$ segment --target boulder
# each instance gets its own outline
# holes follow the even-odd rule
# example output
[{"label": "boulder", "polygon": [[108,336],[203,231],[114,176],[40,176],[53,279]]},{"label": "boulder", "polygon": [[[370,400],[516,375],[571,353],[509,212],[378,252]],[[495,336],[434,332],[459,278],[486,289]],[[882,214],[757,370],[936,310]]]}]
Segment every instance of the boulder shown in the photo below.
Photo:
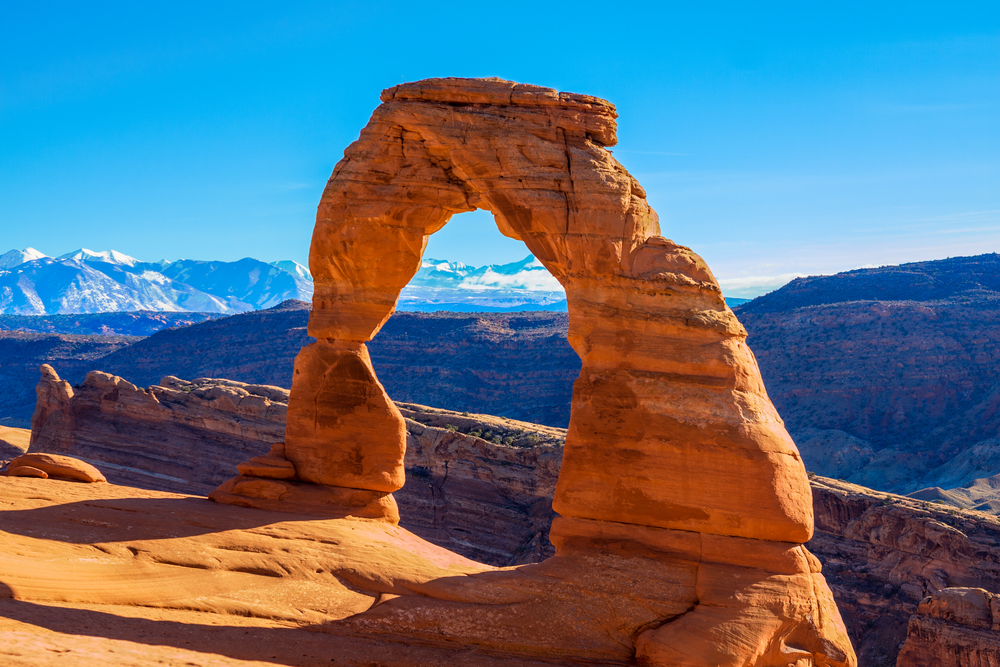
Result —
[{"label": "boulder", "polygon": [[[59,479],[70,480],[92,483],[97,482],[107,482],[105,476],[93,465],[69,456],[54,454],[32,452],[20,456],[12,460],[8,466],[8,475],[22,467],[28,467],[45,473],[47,477]],[[40,476],[35,474],[23,476]]]},{"label": "boulder", "polygon": [[907,636],[897,660],[897,667],[934,667],[938,665],[953,665],[964,667],[992,666],[1000,664],[1000,596],[978,588],[955,587],[942,590],[926,598],[910,621]]},{"label": "boulder", "polygon": [[30,477],[35,478],[46,479],[50,476],[45,471],[35,467],[27,465],[21,465],[14,467],[8,467],[5,474],[10,477]]}]

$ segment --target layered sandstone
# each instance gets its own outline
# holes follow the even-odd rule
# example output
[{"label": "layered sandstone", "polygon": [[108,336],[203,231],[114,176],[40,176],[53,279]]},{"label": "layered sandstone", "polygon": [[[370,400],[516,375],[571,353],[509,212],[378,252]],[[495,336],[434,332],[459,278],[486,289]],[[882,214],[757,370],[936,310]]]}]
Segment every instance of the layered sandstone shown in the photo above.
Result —
[{"label": "layered sandstone", "polygon": [[920,605],[917,614],[910,621],[907,639],[899,655],[897,667],[935,667],[939,666],[970,667],[993,667],[1000,664],[1000,596],[978,588],[949,588],[925,599]]},{"label": "layered sandstone", "polygon": [[808,547],[819,557],[858,654],[859,664],[871,667],[891,667],[896,665],[897,654],[907,635],[907,628],[922,599],[953,587],[976,587],[1000,593],[1000,519],[982,512],[958,510],[942,505],[879,492],[844,482],[816,477],[812,483],[817,530]]},{"label": "layered sandstone", "polygon": [[236,461],[266,453],[271,443],[282,438],[287,404],[287,391],[280,388],[204,378],[188,381],[169,376],[145,390],[119,377],[93,370],[79,387],[73,388],[50,366],[42,365],[42,377],[36,387],[37,403],[33,417],[30,451],[70,455],[96,465],[112,480],[142,487],[206,494],[230,476]]},{"label": "layered sandstone", "polygon": [[[641,185],[604,148],[615,143],[615,107],[597,98],[497,80],[434,79],[388,89],[371,120],[334,170],[319,206],[310,255],[315,290],[308,332],[317,339],[296,357],[282,452],[295,471],[295,484],[383,497],[404,486],[405,421],[375,376],[366,345],[392,314],[400,291],[418,270],[426,240],[456,213],[482,208],[492,212],[502,233],[522,241],[567,290],[570,343],[582,359],[553,507],[559,513],[549,533],[556,554],[540,563],[509,571],[427,582],[417,596],[403,595],[343,622],[358,632],[452,641],[503,650],[578,656],[582,659],[632,659],[647,665],[854,665],[854,654],[817,560],[802,546],[813,534],[810,490],[800,456],[767,396],[743,329],[725,302],[710,269],[693,251],[663,238]],[[220,502],[303,513],[300,498],[278,493],[273,479],[241,475],[212,494]],[[393,523],[393,508],[385,503],[382,519]]]}]

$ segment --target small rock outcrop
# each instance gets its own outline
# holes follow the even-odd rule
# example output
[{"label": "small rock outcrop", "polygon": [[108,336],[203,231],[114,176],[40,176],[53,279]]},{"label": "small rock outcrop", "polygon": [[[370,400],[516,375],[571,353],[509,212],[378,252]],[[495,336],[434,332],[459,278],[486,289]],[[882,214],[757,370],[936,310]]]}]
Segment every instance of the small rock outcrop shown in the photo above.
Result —
[{"label": "small rock outcrop", "polygon": [[932,595],[921,602],[916,615],[910,620],[907,639],[898,657],[897,667],[993,667],[1000,664],[1000,596],[978,588],[948,588]]},{"label": "small rock outcrop", "polygon": [[[727,306],[712,272],[697,254],[660,236],[658,220],[638,182],[604,148],[616,144],[615,108],[602,99],[498,80],[431,79],[387,89],[371,120],[334,170],[319,206],[309,257],[316,285],[308,332],[317,339],[296,357],[283,453],[296,472],[296,482],[242,475],[221,487],[214,497],[221,502],[300,512],[300,496],[277,488],[315,489],[307,493],[352,494],[351,502],[380,507],[387,522],[396,521],[391,494],[405,485],[406,422],[375,376],[366,345],[392,314],[401,290],[418,270],[427,239],[458,212],[491,210],[502,233],[524,243],[567,290],[570,343],[582,360],[553,506],[558,515],[549,533],[556,555],[526,569],[429,582],[415,595],[400,595],[342,623],[367,634],[454,641],[500,651],[547,652],[591,660],[633,659],[644,665],[854,665],[855,655],[818,562],[803,546],[813,532],[811,496],[802,460],[767,396],[743,328]],[[624,605],[615,577],[625,574],[637,598]],[[608,595],[604,609],[585,600]]]},{"label": "small rock outcrop", "polygon": [[208,378],[187,381],[171,376],[144,390],[117,376],[98,371],[88,373],[84,382],[75,389],[62,379],[50,365],[43,365],[36,391],[38,400],[33,418],[29,451],[68,455],[96,464],[116,482],[144,487],[205,495],[230,476],[234,460],[265,454],[270,444],[282,439],[287,402],[287,389]]},{"label": "small rock outcrop", "polygon": [[8,465],[6,471],[7,476],[16,477],[34,477],[46,479],[51,478],[91,483],[107,481],[105,477],[97,468],[90,464],[70,456],[45,453],[27,453],[12,460]]}]

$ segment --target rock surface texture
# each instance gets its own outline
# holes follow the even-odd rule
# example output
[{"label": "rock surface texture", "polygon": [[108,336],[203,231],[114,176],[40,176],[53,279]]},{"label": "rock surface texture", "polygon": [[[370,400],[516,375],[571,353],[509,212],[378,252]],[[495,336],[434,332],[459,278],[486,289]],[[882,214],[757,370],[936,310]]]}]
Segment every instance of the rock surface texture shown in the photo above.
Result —
[{"label": "rock surface texture", "polygon": [[[800,457],[766,394],[743,328],[724,302],[717,283],[700,256],[662,237],[641,185],[604,148],[616,143],[615,109],[601,99],[497,80],[435,79],[384,90],[383,103],[335,169],[320,203],[309,259],[316,286],[308,331],[317,341],[301,350],[295,363],[283,454],[296,471],[296,488],[352,496],[342,510],[349,515],[366,499],[364,515],[377,505],[388,524],[396,521],[391,493],[404,485],[405,421],[375,376],[366,346],[392,313],[401,290],[418,270],[427,239],[454,214],[479,208],[492,211],[502,234],[521,240],[567,289],[570,342],[582,360],[553,508],[558,514],[550,533],[556,555],[536,565],[432,581],[341,622],[353,631],[430,642],[453,642],[508,652],[677,666],[854,665],[854,654],[818,561],[803,546],[813,531],[810,489]],[[302,499],[277,480],[242,476],[219,488],[217,501],[303,512]]]},{"label": "rock surface texture", "polygon": [[281,439],[287,406],[287,389],[203,377],[189,382],[170,376],[144,390],[115,375],[92,370],[80,386],[73,388],[49,365],[43,365],[40,380],[36,388],[37,402],[32,421],[30,452],[66,454],[95,464],[116,483],[181,492],[206,494],[230,476],[235,461],[267,453],[270,443]]},{"label": "rock surface texture", "polygon": [[978,588],[949,588],[932,595],[920,603],[917,615],[910,620],[907,639],[899,655],[897,667],[993,667],[1000,664],[1000,596]]}]

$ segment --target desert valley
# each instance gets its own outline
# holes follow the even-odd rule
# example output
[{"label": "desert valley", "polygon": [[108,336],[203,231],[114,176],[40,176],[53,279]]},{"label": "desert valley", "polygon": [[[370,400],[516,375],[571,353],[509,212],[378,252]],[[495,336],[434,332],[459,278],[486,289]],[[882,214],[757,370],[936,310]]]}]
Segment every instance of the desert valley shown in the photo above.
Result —
[{"label": "desert valley", "polygon": [[[386,87],[322,188],[306,261],[243,259],[146,261],[114,250],[46,254],[24,244],[0,258],[0,666],[387,667],[446,666],[831,667],[999,667],[1000,652],[1000,254],[986,251],[813,274],[718,278],[697,245],[675,235],[651,204],[645,181],[684,188],[677,172],[628,171],[629,148],[617,153],[620,109],[604,98],[496,78],[418,79]],[[485,214],[520,256],[474,263],[432,252],[455,216]],[[256,222],[241,220],[233,244],[253,236]],[[632,150],[632,156],[689,154]]]}]

